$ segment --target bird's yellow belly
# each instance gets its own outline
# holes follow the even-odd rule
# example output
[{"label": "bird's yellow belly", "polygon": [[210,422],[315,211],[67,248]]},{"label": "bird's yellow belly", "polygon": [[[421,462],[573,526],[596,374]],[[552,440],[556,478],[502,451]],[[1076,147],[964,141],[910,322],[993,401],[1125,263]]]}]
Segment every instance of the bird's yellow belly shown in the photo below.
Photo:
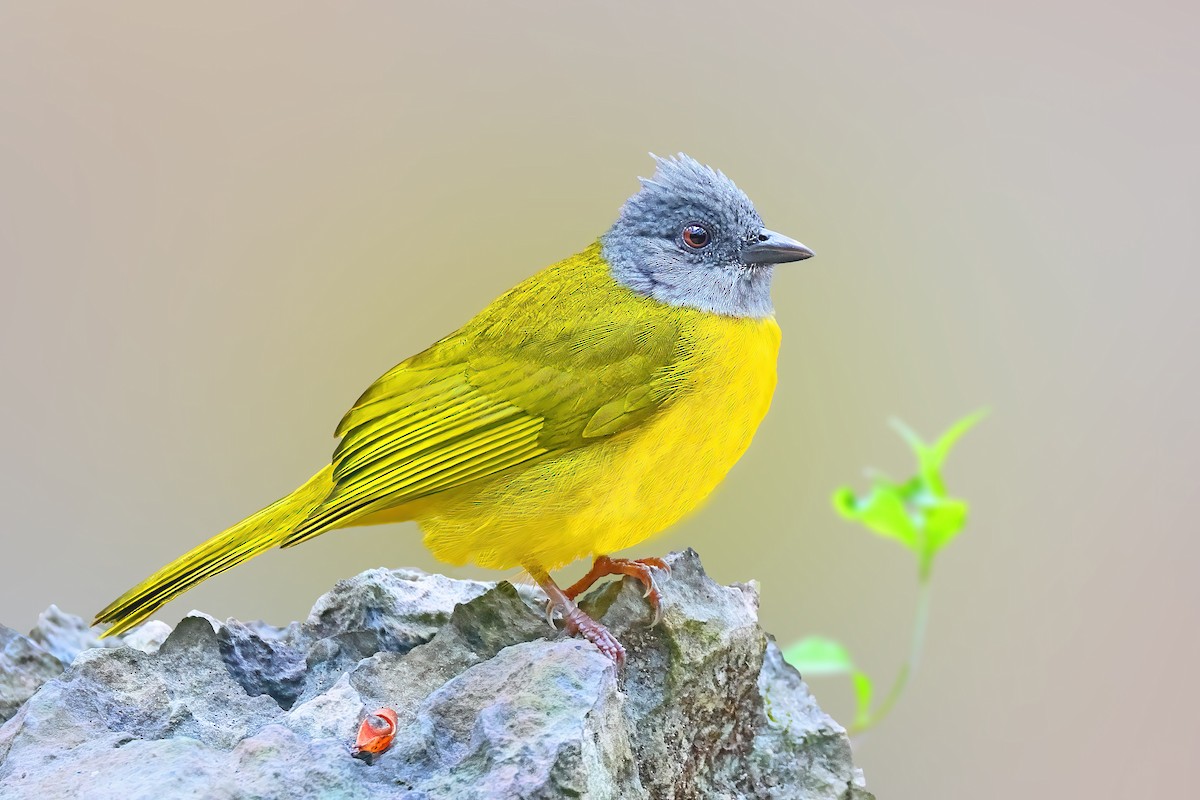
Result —
[{"label": "bird's yellow belly", "polygon": [[452,563],[473,562],[486,567],[504,569],[535,564],[551,570],[583,557],[625,549],[658,533],[698,506],[714,489],[749,446],[754,433],[768,409],[775,385],[779,330],[773,320],[710,319],[695,357],[696,370],[690,389],[645,426],[444,494],[433,496],[395,510],[389,517],[416,519],[425,532],[425,543],[437,558]]}]

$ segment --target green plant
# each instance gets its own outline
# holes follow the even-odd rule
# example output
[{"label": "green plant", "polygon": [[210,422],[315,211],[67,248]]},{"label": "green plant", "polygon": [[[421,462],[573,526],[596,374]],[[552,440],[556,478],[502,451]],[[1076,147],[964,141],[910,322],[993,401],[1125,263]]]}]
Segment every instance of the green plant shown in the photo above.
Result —
[{"label": "green plant", "polygon": [[868,675],[856,666],[847,649],[835,640],[818,636],[810,636],[794,644],[784,652],[784,658],[806,676],[845,674],[850,676],[854,688],[857,709],[849,732],[860,733],[877,724],[889,714],[915,670],[923,647],[929,612],[932,567],[937,554],[961,532],[966,522],[969,504],[948,494],[941,472],[950,450],[963,435],[987,414],[981,410],[960,420],[933,444],[926,444],[909,427],[894,419],[892,425],[913,450],[918,463],[917,475],[900,484],[876,473],[869,491],[860,497],[847,487],[836,489],[832,498],[835,509],[845,518],[860,524],[879,536],[897,541],[914,554],[917,562],[919,589],[908,655],[886,695],[878,705],[874,704],[874,683]]}]

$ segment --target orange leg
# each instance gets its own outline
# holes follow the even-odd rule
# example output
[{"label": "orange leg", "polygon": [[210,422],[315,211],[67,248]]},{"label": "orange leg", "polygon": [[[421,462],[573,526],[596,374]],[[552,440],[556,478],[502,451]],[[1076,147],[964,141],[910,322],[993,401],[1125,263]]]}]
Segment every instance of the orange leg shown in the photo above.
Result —
[{"label": "orange leg", "polygon": [[596,557],[590,571],[577,582],[565,590],[565,595],[573,600],[592,586],[598,580],[609,575],[619,575],[633,577],[645,587],[645,596],[648,600],[653,612],[652,626],[657,625],[661,618],[661,609],[662,595],[654,575],[656,569],[670,574],[670,566],[661,558],[630,559],[617,558],[601,555]]},{"label": "orange leg", "polygon": [[619,666],[625,661],[625,649],[608,629],[578,608],[573,599],[558,586],[544,569],[535,565],[528,565],[526,569],[543,590],[549,599],[547,611],[553,626],[553,613],[556,609],[561,612],[566,630],[570,633],[579,633]]}]

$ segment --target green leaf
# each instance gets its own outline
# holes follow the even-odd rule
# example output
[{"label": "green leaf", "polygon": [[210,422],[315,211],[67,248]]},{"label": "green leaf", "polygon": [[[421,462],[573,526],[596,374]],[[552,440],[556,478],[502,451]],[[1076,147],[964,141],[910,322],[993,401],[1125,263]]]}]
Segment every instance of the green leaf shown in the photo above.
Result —
[{"label": "green leaf", "polygon": [[928,509],[925,514],[925,524],[926,548],[936,552],[942,548],[958,535],[965,526],[969,507],[965,501],[954,499],[947,499]]},{"label": "green leaf", "polygon": [[806,679],[815,676],[850,674],[856,701],[855,728],[863,728],[869,726],[871,718],[871,705],[873,698],[873,683],[867,674],[855,666],[846,648],[835,640],[818,636],[810,636],[791,646],[784,653],[784,658],[798,670]]},{"label": "green leaf", "polygon": [[871,491],[859,498],[847,486],[837,489],[832,497],[834,506],[843,517],[861,524],[878,535],[898,541],[916,555],[923,580],[928,575],[935,555],[961,532],[966,523],[968,507],[965,501],[948,496],[941,471],[950,451],[960,438],[986,416],[987,410],[981,410],[958,421],[932,445],[925,444],[917,434],[900,420],[892,419],[891,425],[912,449],[918,461],[918,474],[900,485],[880,476],[873,477]]},{"label": "green leaf", "polygon": [[802,676],[846,674],[855,670],[854,665],[847,650],[841,643],[828,638],[817,636],[810,636],[794,644],[783,653],[784,659],[799,671]]},{"label": "green leaf", "polygon": [[834,508],[845,518],[858,522],[882,537],[894,539],[915,552],[919,551],[921,540],[905,506],[900,488],[879,480],[871,491],[863,498],[856,497],[851,489],[844,487],[836,491],[833,497]]},{"label": "green leaf", "polygon": [[873,697],[873,685],[868,675],[861,671],[856,671],[851,675],[856,699],[856,709],[854,727],[858,729],[865,729],[871,725],[871,705]]},{"label": "green leaf", "polygon": [[938,496],[945,497],[946,492],[941,475],[941,469],[947,458],[951,449],[964,434],[980,422],[989,413],[988,409],[981,409],[955,423],[933,446],[922,446],[914,449],[917,453],[921,471],[921,476],[929,489]]}]

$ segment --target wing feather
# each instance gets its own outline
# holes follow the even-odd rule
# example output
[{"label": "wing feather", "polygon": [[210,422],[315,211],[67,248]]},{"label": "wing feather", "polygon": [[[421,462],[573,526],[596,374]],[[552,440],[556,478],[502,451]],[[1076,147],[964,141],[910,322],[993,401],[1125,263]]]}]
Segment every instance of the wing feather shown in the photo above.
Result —
[{"label": "wing feather", "polygon": [[[342,438],[333,455],[333,490],[283,544],[289,546],[372,513],[464,485],[516,466],[586,445],[597,438],[616,435],[646,422],[683,387],[680,366],[689,351],[677,313],[644,314],[643,300],[609,293],[609,303],[588,313],[557,315],[548,312],[576,295],[577,286],[553,275],[553,267],[533,289],[524,285],[509,293],[460,331],[392,369],[367,389],[341,421],[336,432]],[[591,279],[611,282],[606,273],[596,272]],[[616,302],[636,304],[622,310],[611,307]]]}]

